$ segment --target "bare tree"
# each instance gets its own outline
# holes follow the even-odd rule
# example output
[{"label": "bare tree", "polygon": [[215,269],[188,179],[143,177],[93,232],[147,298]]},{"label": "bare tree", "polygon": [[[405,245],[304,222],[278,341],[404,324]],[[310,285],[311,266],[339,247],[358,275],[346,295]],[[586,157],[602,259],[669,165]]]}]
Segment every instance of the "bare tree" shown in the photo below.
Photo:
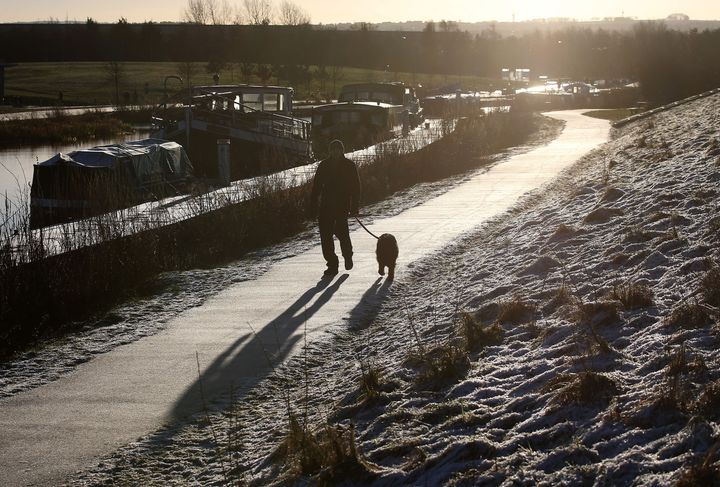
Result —
[{"label": "bare tree", "polygon": [[204,0],[189,0],[183,15],[183,19],[185,22],[197,24],[206,24],[208,20],[208,15],[206,1]]},{"label": "bare tree", "polygon": [[310,24],[311,20],[309,13],[302,7],[293,1],[291,0],[283,0],[279,7],[279,23],[283,25],[297,26]]},{"label": "bare tree", "polygon": [[242,79],[245,84],[249,83],[254,72],[254,64],[245,62],[239,64],[239,67],[241,74]]},{"label": "bare tree", "polygon": [[124,65],[118,62],[112,61],[106,64],[106,73],[108,82],[112,84],[114,88],[115,95],[114,96],[114,103],[116,106],[120,104],[120,85],[123,81],[125,77],[125,69]]},{"label": "bare tree", "polygon": [[331,80],[333,84],[333,96],[337,96],[337,84],[344,79],[344,68],[341,66],[332,66],[330,70],[330,74],[329,75]]},{"label": "bare tree", "polygon": [[326,82],[330,76],[327,70],[325,65],[321,64],[314,69],[313,76],[319,81],[320,85],[320,91],[324,91],[326,86]]},{"label": "bare tree", "polygon": [[183,15],[185,21],[190,23],[201,24],[225,25],[231,23],[234,17],[233,9],[228,0],[189,0]]},{"label": "bare tree", "polygon": [[245,20],[254,25],[268,25],[272,23],[273,19],[273,6],[271,0],[243,0],[244,12]]},{"label": "bare tree", "polygon": [[215,25],[227,25],[233,22],[234,15],[233,8],[228,0],[206,0],[210,6],[210,21]]},{"label": "bare tree", "polygon": [[192,80],[195,75],[198,71],[198,67],[194,63],[190,62],[179,62],[176,66],[177,73],[184,79],[188,90],[188,96],[192,96]]},{"label": "bare tree", "polygon": [[257,67],[256,73],[258,77],[261,81],[263,85],[267,85],[273,74],[272,66],[267,64],[259,64]]}]

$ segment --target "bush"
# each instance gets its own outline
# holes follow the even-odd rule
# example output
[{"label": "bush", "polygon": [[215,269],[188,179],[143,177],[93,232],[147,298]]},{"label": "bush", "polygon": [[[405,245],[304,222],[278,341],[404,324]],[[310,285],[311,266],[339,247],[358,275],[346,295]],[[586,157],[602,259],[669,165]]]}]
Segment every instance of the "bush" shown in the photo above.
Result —
[{"label": "bush", "polygon": [[509,323],[516,324],[525,323],[533,320],[537,312],[536,305],[525,300],[519,296],[514,296],[513,298],[500,304],[500,311],[497,320],[500,323]]},{"label": "bush", "polygon": [[625,283],[614,286],[612,291],[610,294],[611,299],[619,301],[626,310],[648,307],[653,305],[654,294],[648,286],[634,283],[632,282]]},{"label": "bush", "polygon": [[468,313],[464,313],[461,315],[458,334],[463,338],[467,352],[478,352],[488,346],[495,346],[502,344],[504,332],[497,323],[490,326],[485,327],[476,320],[474,316]]},{"label": "bush", "polygon": [[692,329],[701,328],[712,324],[712,320],[707,310],[699,302],[696,301],[683,303],[673,309],[672,313],[667,317],[665,322],[667,326],[678,327],[686,329]]}]

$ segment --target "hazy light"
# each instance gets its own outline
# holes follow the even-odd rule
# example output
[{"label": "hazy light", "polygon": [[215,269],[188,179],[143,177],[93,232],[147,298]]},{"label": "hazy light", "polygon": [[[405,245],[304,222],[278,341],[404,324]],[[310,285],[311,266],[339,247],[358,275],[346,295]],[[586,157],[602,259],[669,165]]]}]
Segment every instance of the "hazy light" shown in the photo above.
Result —
[{"label": "hazy light", "polygon": [[[365,0],[361,2],[342,2],[335,0],[295,0],[309,11],[314,22],[328,23],[366,21],[370,22],[399,21],[448,20],[470,22],[489,20],[508,22],[514,18],[518,21],[545,18],[571,18],[582,20],[598,18],[628,16],[644,19],[662,19],[673,13],[686,13],[693,19],[720,19],[720,1],[696,0],[612,0],[598,1],[508,0],[495,2],[472,0],[438,0],[428,1],[406,0]],[[61,2],[56,0],[0,0],[0,18],[0,22],[32,21],[53,19],[83,21],[88,17],[105,22],[112,22],[123,16],[134,23],[145,20],[166,21],[178,21],[188,0],[126,0],[122,2],[99,2],[95,0],[66,0]],[[240,5],[242,0],[228,0],[233,4]]]}]

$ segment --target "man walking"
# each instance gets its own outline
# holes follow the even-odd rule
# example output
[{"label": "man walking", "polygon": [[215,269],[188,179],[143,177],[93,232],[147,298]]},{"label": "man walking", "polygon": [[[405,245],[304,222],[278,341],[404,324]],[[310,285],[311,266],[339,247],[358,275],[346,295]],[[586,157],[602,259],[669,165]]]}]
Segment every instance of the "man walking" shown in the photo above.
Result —
[{"label": "man walking", "polygon": [[344,156],[344,145],[340,140],[334,140],[329,147],[329,157],[319,164],[314,178],[310,206],[313,216],[318,210],[319,199],[319,228],[323,255],[327,263],[327,269],[323,275],[332,276],[338,274],[339,260],[335,252],[334,236],[338,238],[346,270],[353,269],[353,250],[348,227],[348,215],[357,216],[358,212],[360,192],[360,183],[356,165]]}]

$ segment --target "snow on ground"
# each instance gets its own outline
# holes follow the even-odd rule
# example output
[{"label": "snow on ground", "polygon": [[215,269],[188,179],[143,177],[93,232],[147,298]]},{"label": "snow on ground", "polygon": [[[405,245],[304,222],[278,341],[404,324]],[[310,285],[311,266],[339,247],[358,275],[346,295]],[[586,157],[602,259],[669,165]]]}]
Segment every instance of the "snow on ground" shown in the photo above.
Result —
[{"label": "snow on ground", "polygon": [[[276,262],[300,254],[317,244],[317,228],[308,223],[307,230],[283,242],[245,255],[242,259],[214,268],[165,273],[138,290],[136,297],[95,318],[90,319],[73,327],[80,331],[44,344],[39,348],[22,353],[10,361],[0,364],[0,398],[8,397],[53,381],[95,356],[161,331],[176,316],[188,309],[202,305],[206,300],[235,283],[259,278]],[[463,182],[469,175],[460,175],[440,181],[417,185],[363,209],[363,213],[370,215],[365,223],[370,224],[373,218],[390,217],[438,196]],[[514,154],[527,151],[554,138],[562,127],[561,122],[546,117],[526,145],[486,158],[483,169]]]},{"label": "snow on ground", "polygon": [[[189,423],[170,426],[116,452],[93,469],[79,474],[70,484],[222,485],[235,478],[256,485],[292,483],[298,462],[285,458],[279,445],[287,436],[289,413],[315,428],[327,423],[351,427],[365,467],[325,469],[320,479],[351,485],[661,485],[674,484],[695,465],[695,475],[707,474],[700,486],[719,480],[716,446],[720,438],[720,377],[718,345],[718,303],[701,292],[703,279],[718,294],[720,254],[720,96],[715,95],[626,127],[609,143],[582,160],[555,182],[523,199],[512,211],[472,232],[453,245],[412,266],[408,277],[389,286],[380,281],[368,290],[345,331],[308,344],[304,352],[279,366],[273,375],[231,408],[229,396]],[[371,398],[361,386],[362,369],[377,371],[380,384]],[[317,477],[297,477],[298,484],[321,483]],[[458,333],[461,322],[474,334]]]}]

